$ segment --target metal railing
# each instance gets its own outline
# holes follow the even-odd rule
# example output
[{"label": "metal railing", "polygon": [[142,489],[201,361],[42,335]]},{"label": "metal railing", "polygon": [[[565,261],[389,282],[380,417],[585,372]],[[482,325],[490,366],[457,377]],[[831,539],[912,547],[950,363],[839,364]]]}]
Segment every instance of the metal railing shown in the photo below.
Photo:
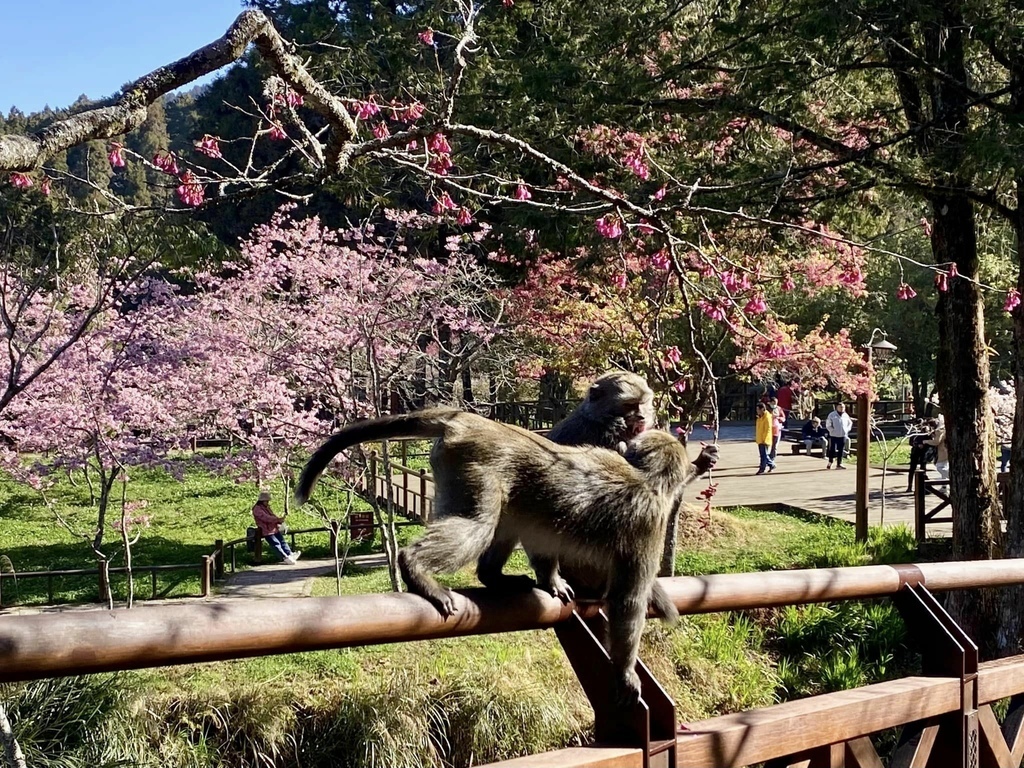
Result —
[{"label": "metal railing", "polygon": [[[993,765],[1019,765],[1024,746],[1020,734],[1024,720],[1024,655],[978,665],[976,647],[933,599],[931,591],[1024,584],[1024,559],[1013,560],[821,569],[661,579],[663,587],[682,613],[698,613],[861,598],[894,597],[922,653],[923,674],[847,691],[817,696],[676,727],[673,704],[640,664],[644,700],[633,709],[610,711],[606,695],[610,663],[589,629],[604,620],[598,604],[567,605],[539,591],[509,595],[478,589],[456,592],[457,618],[444,621],[427,601],[409,594],[360,595],[334,598],[283,599],[155,606],[143,612],[102,610],[64,614],[11,616],[0,619],[0,682],[323,649],[554,627],[595,709],[597,738],[604,741],[611,727],[622,744],[565,750],[505,762],[505,766],[661,766],[683,768],[741,766],[769,760],[774,765],[881,765],[867,735],[901,725],[905,728],[896,749],[896,765],[925,765],[932,748],[945,765],[977,766],[979,757]],[[989,704],[1011,696],[1010,713],[1001,727]]]}]

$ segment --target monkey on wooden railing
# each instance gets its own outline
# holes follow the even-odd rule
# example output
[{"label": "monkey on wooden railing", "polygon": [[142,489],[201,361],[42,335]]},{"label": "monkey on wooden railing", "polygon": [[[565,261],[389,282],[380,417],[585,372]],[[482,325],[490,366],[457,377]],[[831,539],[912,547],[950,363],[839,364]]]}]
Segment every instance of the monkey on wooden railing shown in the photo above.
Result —
[{"label": "monkey on wooden railing", "polygon": [[446,619],[458,611],[453,593],[435,580],[433,573],[455,571],[477,560],[479,577],[486,586],[503,574],[488,571],[481,557],[494,542],[521,541],[530,555],[539,587],[568,602],[574,594],[557,569],[563,559],[601,569],[607,593],[610,626],[608,648],[616,676],[616,695],[626,701],[639,697],[639,682],[634,667],[669,517],[686,482],[715,464],[717,449],[709,446],[692,466],[684,446],[666,432],[648,429],[629,442],[625,456],[607,449],[562,446],[521,428],[500,424],[471,413],[441,408],[348,424],[315,452],[305,467],[296,490],[298,503],[306,502],[316,480],[336,454],[357,443],[388,438],[413,437],[437,439],[430,456],[435,488],[434,516],[423,537],[399,552],[399,566],[409,590],[429,600]]}]

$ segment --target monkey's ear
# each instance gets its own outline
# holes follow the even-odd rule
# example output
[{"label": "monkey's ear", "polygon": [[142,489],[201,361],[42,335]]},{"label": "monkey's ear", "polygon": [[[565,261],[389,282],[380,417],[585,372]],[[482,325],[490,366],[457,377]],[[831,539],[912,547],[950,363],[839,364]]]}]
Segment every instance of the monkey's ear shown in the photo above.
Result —
[{"label": "monkey's ear", "polygon": [[593,383],[589,389],[587,399],[593,402],[602,398],[605,394],[605,389],[598,383]]}]

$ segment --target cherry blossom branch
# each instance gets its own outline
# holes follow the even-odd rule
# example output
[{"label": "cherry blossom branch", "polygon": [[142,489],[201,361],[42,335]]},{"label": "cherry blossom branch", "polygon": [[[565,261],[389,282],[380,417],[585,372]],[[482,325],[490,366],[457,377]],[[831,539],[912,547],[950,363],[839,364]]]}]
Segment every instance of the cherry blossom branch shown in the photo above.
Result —
[{"label": "cherry blossom branch", "polygon": [[240,15],[221,38],[170,64],[159,68],[128,85],[113,103],[62,118],[34,134],[0,136],[0,170],[26,172],[40,167],[58,154],[90,139],[112,138],[139,128],[147,118],[149,106],[168,93],[241,58],[250,44],[254,44],[274,72],[307,100],[311,107],[330,123],[332,130],[327,145],[325,165],[330,172],[339,173],[348,165],[349,140],[356,135],[357,125],[344,104],[308,73],[298,57],[290,52],[290,47],[260,10],[247,10]]}]

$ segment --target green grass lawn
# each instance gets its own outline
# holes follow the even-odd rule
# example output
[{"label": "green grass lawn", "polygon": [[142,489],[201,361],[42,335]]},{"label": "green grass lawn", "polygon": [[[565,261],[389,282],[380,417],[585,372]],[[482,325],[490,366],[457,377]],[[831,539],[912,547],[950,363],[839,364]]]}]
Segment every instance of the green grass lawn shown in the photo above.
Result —
[{"label": "green grass lawn", "polygon": [[[151,522],[133,548],[133,565],[195,564],[196,570],[158,574],[158,596],[172,597],[200,594],[199,566],[203,555],[212,553],[216,539],[228,541],[245,536],[246,528],[253,523],[250,511],[257,493],[256,487],[211,474],[181,458],[173,475],[159,469],[131,471],[127,499],[148,501],[144,513],[151,516]],[[75,536],[57,523],[55,513],[43,503],[39,493],[6,477],[0,477],[0,554],[8,557],[15,572],[95,568],[97,563],[85,539]],[[75,531],[91,535],[96,525],[96,512],[84,483],[73,484],[63,477],[48,494],[56,511],[70,523]],[[96,575],[54,578],[55,603],[99,599]],[[46,579],[22,578],[13,583],[11,579],[4,579],[4,604],[15,593],[20,604],[46,601]],[[329,556],[327,535],[318,534],[299,538],[296,544],[313,556]],[[108,527],[103,550],[111,559],[112,568],[123,565],[119,533]],[[288,517],[293,531],[321,525],[317,516],[300,510]],[[137,576],[136,594],[149,598],[152,586],[148,573]],[[283,509],[284,492],[280,487],[271,489],[274,494],[273,508],[280,514]],[[124,597],[124,578],[116,575],[111,579],[116,598]],[[119,497],[108,513],[108,525],[120,515]],[[242,546],[238,552],[239,565],[250,562]],[[368,543],[355,551],[368,550]]]}]

